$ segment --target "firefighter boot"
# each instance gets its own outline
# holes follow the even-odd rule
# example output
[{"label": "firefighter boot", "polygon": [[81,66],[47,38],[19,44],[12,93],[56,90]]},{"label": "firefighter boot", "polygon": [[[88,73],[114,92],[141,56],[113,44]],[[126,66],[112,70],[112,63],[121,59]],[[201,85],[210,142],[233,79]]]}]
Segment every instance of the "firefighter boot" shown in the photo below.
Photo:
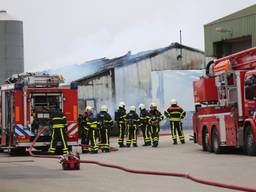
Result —
[{"label": "firefighter boot", "polygon": [[158,146],[158,142],[154,142],[152,146],[153,147],[157,147]]},{"label": "firefighter boot", "polygon": [[120,149],[121,148],[126,147],[125,145],[121,143],[122,144],[119,144]]},{"label": "firefighter boot", "polygon": [[185,144],[185,140],[181,140],[181,143],[184,144]]},{"label": "firefighter boot", "polygon": [[177,143],[178,145],[177,140],[173,140],[173,144],[176,145]]}]

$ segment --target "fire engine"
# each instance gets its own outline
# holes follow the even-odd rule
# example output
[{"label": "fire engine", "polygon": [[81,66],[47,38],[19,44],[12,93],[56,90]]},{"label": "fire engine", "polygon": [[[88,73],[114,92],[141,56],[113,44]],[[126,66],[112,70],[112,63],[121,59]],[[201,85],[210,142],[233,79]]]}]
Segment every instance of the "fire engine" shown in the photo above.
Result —
[{"label": "fire engine", "polygon": [[0,150],[8,149],[11,154],[23,154],[30,145],[37,134],[41,129],[46,128],[46,131],[41,134],[38,140],[35,144],[34,147],[39,150],[45,151],[48,149],[51,139],[51,134],[50,115],[52,110],[58,108],[64,113],[67,119],[67,139],[69,147],[71,147],[78,144],[78,128],[77,124],[78,112],[77,85],[74,81],[70,86],[60,86],[63,81],[63,76],[51,75],[43,73],[23,73],[25,74],[13,75],[12,77],[7,79],[5,83],[1,85],[0,94]]},{"label": "fire engine", "polygon": [[218,154],[222,152],[224,148],[232,147],[241,148],[249,155],[256,155],[256,48],[252,48],[244,51],[209,62],[206,68],[206,75],[198,80],[193,82],[193,89],[195,105],[195,112],[193,118],[193,123],[194,141],[201,145],[204,151],[214,152]]}]

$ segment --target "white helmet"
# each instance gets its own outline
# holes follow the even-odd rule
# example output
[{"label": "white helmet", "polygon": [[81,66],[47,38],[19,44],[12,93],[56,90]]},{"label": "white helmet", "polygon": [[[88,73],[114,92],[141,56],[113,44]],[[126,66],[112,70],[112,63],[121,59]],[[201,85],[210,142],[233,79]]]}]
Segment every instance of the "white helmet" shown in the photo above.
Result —
[{"label": "white helmet", "polygon": [[119,108],[120,107],[124,108],[125,106],[125,104],[122,100],[119,104]]},{"label": "white helmet", "polygon": [[141,110],[145,109],[145,105],[141,103],[139,106],[140,111]]},{"label": "white helmet", "polygon": [[131,106],[130,107],[130,111],[136,111],[136,107],[133,105]]},{"label": "white helmet", "polygon": [[157,108],[157,104],[153,102],[150,104],[150,108]]},{"label": "white helmet", "polygon": [[100,111],[108,112],[108,107],[106,105],[102,105],[100,109]]},{"label": "white helmet", "polygon": [[92,112],[93,108],[90,106],[86,106],[85,111],[86,112]]},{"label": "white helmet", "polygon": [[175,99],[171,99],[171,105],[177,105],[177,100]]}]

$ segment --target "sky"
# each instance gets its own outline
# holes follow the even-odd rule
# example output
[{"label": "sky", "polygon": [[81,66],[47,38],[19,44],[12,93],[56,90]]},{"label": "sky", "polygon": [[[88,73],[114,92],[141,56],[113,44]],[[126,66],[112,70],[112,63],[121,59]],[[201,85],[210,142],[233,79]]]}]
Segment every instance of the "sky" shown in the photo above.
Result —
[{"label": "sky", "polygon": [[10,15],[18,19],[23,21],[24,43],[24,57],[25,71],[37,71],[59,67],[74,64],[79,64],[89,60],[105,57],[111,58],[126,54],[129,50],[133,53],[141,51],[163,47],[167,46],[173,42],[179,42],[179,30],[182,30],[182,43],[186,45],[199,49],[204,50],[204,36],[203,25],[256,3],[254,0],[155,0],[72,0],[0,0],[0,10],[7,10]]}]

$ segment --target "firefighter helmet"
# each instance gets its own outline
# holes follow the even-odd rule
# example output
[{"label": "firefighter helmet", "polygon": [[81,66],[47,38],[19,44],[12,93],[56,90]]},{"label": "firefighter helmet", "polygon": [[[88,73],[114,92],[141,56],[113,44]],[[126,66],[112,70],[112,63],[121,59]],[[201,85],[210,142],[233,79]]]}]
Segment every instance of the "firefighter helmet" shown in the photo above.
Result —
[{"label": "firefighter helmet", "polygon": [[130,107],[130,111],[136,111],[136,107],[133,105],[131,106]]},{"label": "firefighter helmet", "polygon": [[102,105],[100,109],[101,111],[108,112],[108,107],[106,105]]},{"label": "firefighter helmet", "polygon": [[122,100],[119,104],[119,108],[120,107],[124,108],[125,106],[125,104]]},{"label": "firefighter helmet", "polygon": [[86,106],[85,111],[86,112],[92,112],[93,108],[90,106]]},{"label": "firefighter helmet", "polygon": [[177,105],[177,100],[175,99],[171,99],[171,105]]},{"label": "firefighter helmet", "polygon": [[153,102],[150,104],[150,109],[152,110],[153,109],[157,109],[157,104]]},{"label": "firefighter helmet", "polygon": [[139,106],[140,111],[141,110],[145,109],[145,105],[141,103]]}]

